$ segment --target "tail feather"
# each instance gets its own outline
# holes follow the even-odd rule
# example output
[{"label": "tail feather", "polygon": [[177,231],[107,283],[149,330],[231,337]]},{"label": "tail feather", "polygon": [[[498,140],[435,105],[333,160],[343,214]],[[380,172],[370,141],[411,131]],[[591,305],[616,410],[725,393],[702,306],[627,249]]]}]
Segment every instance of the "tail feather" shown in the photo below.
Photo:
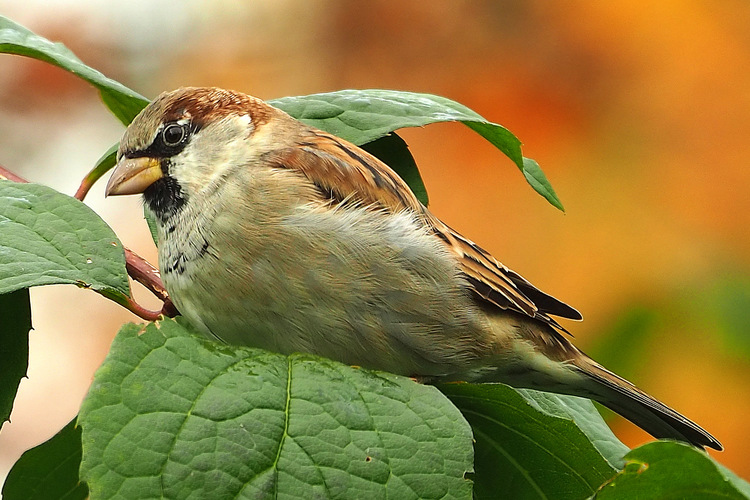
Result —
[{"label": "tail feather", "polygon": [[489,315],[492,322],[492,330],[498,345],[495,349],[498,353],[497,358],[487,358],[484,365],[468,373],[461,374],[464,379],[476,382],[502,382],[514,386],[586,397],[597,401],[623,416],[655,437],[675,439],[701,448],[708,447],[722,451],[722,445],[711,435],[695,423],[639,389],[631,383],[601,366],[577,348],[564,336],[547,324],[515,314],[497,314]]},{"label": "tail feather", "polygon": [[719,441],[695,423],[639,389],[626,380],[611,372],[584,355],[573,363],[590,383],[586,383],[587,388],[592,394],[592,398],[621,415],[657,438],[667,438],[686,442],[698,447],[708,447],[718,450],[724,449]]}]

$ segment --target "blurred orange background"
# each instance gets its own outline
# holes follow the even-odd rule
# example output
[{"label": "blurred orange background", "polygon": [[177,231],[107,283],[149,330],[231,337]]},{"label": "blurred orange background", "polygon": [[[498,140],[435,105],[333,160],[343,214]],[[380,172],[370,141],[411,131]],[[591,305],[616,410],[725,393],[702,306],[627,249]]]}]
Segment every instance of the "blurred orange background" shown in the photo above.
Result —
[{"label": "blurred orange background", "polygon": [[[750,103],[750,5],[746,1],[585,2],[434,0],[430,2],[265,0],[261,1],[54,1],[0,1],[0,13],[50,39],[64,43],[85,62],[149,97],[181,85],[217,85],[268,98],[352,88],[385,88],[434,93],[459,101],[514,132],[524,143],[524,154],[539,161],[567,210],[563,215],[531,190],[509,160],[461,124],[443,124],[403,131],[425,179],[433,212],[541,288],[578,308],[587,320],[580,324],[566,323],[580,347],[611,368],[704,426],[725,444],[726,452],[710,454],[746,479],[750,477],[750,434],[746,429],[750,403],[750,237],[750,142],[747,137]],[[124,129],[100,104],[93,89],[60,69],[16,56],[0,56],[0,164],[33,181],[44,183],[70,194],[101,154],[118,139]],[[24,450],[47,439],[72,418],[119,325],[135,317],[99,296],[71,287],[49,287],[31,291],[34,313],[29,378],[23,381],[12,419],[0,432],[0,479]],[[104,200],[101,185],[86,200],[110,223],[126,245],[156,262],[137,198]],[[611,425],[625,443],[633,447],[651,438],[616,416]],[[143,303],[157,307],[145,292],[136,290]]]}]

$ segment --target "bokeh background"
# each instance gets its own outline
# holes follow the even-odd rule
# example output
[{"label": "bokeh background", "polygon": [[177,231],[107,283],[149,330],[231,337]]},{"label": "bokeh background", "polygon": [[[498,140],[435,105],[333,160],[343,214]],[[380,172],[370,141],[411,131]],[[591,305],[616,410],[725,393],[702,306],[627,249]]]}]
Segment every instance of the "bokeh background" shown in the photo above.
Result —
[{"label": "bokeh background", "polygon": [[[724,443],[726,452],[711,454],[746,479],[750,478],[750,389],[750,182],[748,126],[750,111],[750,4],[742,0],[645,2],[444,0],[426,2],[273,0],[237,1],[86,1],[0,0],[0,13],[75,51],[84,61],[149,97],[181,85],[217,85],[269,98],[350,88],[387,88],[434,93],[452,98],[512,130],[524,143],[524,154],[539,161],[567,209],[563,215],[534,193],[511,162],[461,124],[444,124],[403,131],[425,179],[434,213],[540,287],[577,307],[586,317],[582,324],[566,323],[580,346],[606,365],[700,423]],[[124,129],[101,105],[94,90],[64,71],[24,58],[2,55],[0,59],[0,163],[29,179],[72,194],[83,176]],[[72,418],[119,325],[136,317],[98,296],[68,286],[32,290],[34,322],[28,380],[23,380],[12,419],[0,432],[0,479],[24,450],[47,439]],[[129,246],[154,262],[156,257],[136,198],[104,200],[101,185],[87,199]],[[625,443],[633,447],[651,438],[630,424],[614,416],[610,424]],[[138,289],[142,302],[155,307],[156,303]]]}]

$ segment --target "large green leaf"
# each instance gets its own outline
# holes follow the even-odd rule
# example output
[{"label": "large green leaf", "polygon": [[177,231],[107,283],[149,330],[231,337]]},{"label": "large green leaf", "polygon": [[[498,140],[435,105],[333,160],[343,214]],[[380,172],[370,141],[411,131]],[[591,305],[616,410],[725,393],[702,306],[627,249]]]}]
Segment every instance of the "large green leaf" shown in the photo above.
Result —
[{"label": "large green leaf", "polygon": [[750,485],[712,460],[706,453],[681,443],[664,441],[646,444],[629,452],[625,457],[628,465],[610,481],[603,485],[595,497],[602,500],[609,499],[686,499],[690,498],[713,499],[750,499]]},{"label": "large green leaf", "polygon": [[25,56],[47,62],[70,72],[90,83],[98,89],[104,103],[121,122],[127,125],[148,102],[146,98],[114,80],[107,78],[103,74],[84,64],[77,56],[61,43],[54,43],[32,32],[26,28],[0,15],[0,52]]},{"label": "large green leaf", "polygon": [[456,408],[434,387],[421,385],[403,377],[361,370],[307,355],[283,356],[253,349],[228,347],[191,336],[173,319],[146,326],[127,325],[118,335],[82,406],[79,422],[83,429],[82,477],[88,484],[93,498],[123,497],[208,498],[470,498],[472,484],[463,476],[472,469],[471,429]]},{"label": "large green leaf", "polygon": [[0,294],[34,286],[56,284],[75,284],[81,287],[90,288],[118,301],[129,295],[129,284],[126,271],[123,248],[113,231],[101,218],[86,205],[75,199],[42,185],[0,181]]},{"label": "large green leaf", "polygon": [[283,98],[268,102],[306,123],[332,133],[359,145],[376,140],[399,128],[422,126],[438,122],[462,122],[490,142],[512,160],[521,171],[531,186],[554,206],[562,210],[563,206],[536,161],[523,157],[520,142],[510,131],[498,124],[490,122],[469,108],[449,99],[435,95],[389,90],[370,89],[366,90],[344,90],[335,92]]},{"label": "large green leaf", "polygon": [[12,468],[7,477],[2,490],[2,499],[7,500],[69,500],[84,499],[88,497],[88,487],[80,482],[78,472],[82,455],[80,427],[76,427],[76,420],[74,419],[52,438],[44,443],[25,452]]},{"label": "large green leaf", "polygon": [[[609,442],[603,446],[612,461],[619,458],[614,450],[619,442],[605,427],[592,405],[584,400],[526,390],[521,392],[502,384],[441,384],[440,388],[462,412],[472,426],[475,438],[475,460],[474,493],[476,498],[497,498],[500,491],[503,498],[524,499],[552,498],[559,499],[581,499],[592,495],[601,484],[613,476],[616,470],[591,441]],[[621,452],[627,449],[620,443]]]},{"label": "large green leaf", "polygon": [[13,292],[0,295],[0,366],[3,366],[0,370],[0,427],[9,418],[21,379],[25,376],[28,366],[29,344],[29,332],[31,328],[31,310],[28,289],[21,289]]}]

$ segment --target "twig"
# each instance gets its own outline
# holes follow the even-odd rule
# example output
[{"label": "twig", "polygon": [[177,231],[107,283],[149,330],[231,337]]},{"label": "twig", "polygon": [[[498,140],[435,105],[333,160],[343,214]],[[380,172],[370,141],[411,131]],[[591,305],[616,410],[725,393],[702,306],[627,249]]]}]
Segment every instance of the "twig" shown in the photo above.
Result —
[{"label": "twig", "polygon": [[127,248],[124,248],[126,261],[126,267],[129,275],[144,286],[156,296],[164,302],[161,314],[170,317],[176,316],[178,312],[172,303],[160,277],[159,270],[136,253]]},{"label": "twig", "polygon": [[93,185],[87,179],[83,179],[79,187],[73,197],[79,200],[79,201],[83,201],[88,192]]},{"label": "twig", "polygon": [[19,176],[0,165],[0,179],[2,179],[20,183],[27,183],[28,181]]},{"label": "twig", "polygon": [[127,309],[141,318],[150,321],[155,321],[161,317],[162,313],[161,311],[152,311],[141,306],[131,297],[127,297],[127,301],[124,305]]},{"label": "twig", "polygon": [[134,279],[143,285],[156,296],[163,301],[168,299],[168,294],[161,280],[159,270],[154,266],[137,254],[128,248],[124,248],[127,272]]}]

